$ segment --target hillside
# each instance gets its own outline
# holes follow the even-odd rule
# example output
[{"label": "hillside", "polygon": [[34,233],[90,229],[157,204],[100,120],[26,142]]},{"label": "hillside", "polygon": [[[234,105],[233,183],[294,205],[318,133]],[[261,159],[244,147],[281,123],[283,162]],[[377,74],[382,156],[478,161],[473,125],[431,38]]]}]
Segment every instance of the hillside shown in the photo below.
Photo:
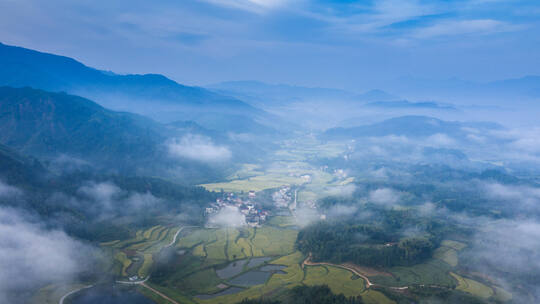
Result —
[{"label": "hillside", "polygon": [[220,174],[218,170],[209,170],[206,164],[186,159],[171,159],[168,154],[166,143],[168,139],[181,137],[187,134],[195,134],[208,137],[213,135],[217,141],[226,141],[220,134],[207,131],[194,123],[188,128],[165,126],[150,119],[134,114],[109,110],[85,98],[63,93],[52,93],[37,89],[0,87],[0,143],[26,154],[53,161],[63,156],[69,160],[84,163],[95,169],[116,172],[156,175],[172,177],[178,174],[198,179]]},{"label": "hillside", "polygon": [[24,153],[39,155],[51,155],[59,153],[68,153],[77,156],[111,158],[115,155],[126,157],[141,157],[155,152],[155,146],[165,139],[161,126],[147,118],[128,113],[110,111],[87,99],[80,97],[63,93],[54,93],[28,88],[17,89],[1,86],[0,91],[0,142],[4,144],[18,149]]},{"label": "hillside", "polygon": [[[275,119],[275,117],[240,100],[213,92],[202,88],[182,85],[162,75],[157,74],[131,75],[121,75],[91,68],[71,58],[3,44],[0,43],[0,85],[16,87],[31,87],[51,91],[63,91],[91,99],[110,109],[126,111],[147,115],[165,122],[193,119],[193,114],[204,113],[208,116],[214,114],[218,119],[225,120],[232,114],[241,116],[243,120],[251,121],[251,124],[270,124],[270,119]],[[231,117],[227,122],[229,127],[235,125],[236,117]],[[237,132],[242,131],[242,126],[229,131]],[[196,121],[201,124],[206,121]]]},{"label": "hillside", "polygon": [[385,120],[381,122],[350,128],[333,128],[326,131],[321,136],[326,139],[342,139],[375,136],[383,136],[392,135],[401,136],[420,137],[429,136],[440,133],[452,136],[461,137],[467,133],[462,129],[467,127],[481,129],[497,129],[501,127],[496,123],[468,122],[445,121],[438,119],[425,116],[402,116]]}]

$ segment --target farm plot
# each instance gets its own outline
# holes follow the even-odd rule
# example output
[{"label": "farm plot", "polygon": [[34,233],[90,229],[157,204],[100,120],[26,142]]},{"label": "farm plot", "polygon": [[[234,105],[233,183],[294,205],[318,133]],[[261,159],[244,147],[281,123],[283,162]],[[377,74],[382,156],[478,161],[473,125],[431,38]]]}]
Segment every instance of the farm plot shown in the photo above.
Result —
[{"label": "farm plot", "polygon": [[102,247],[111,249],[114,253],[114,258],[118,266],[116,274],[121,276],[136,275],[143,277],[147,276],[153,264],[153,259],[152,255],[158,252],[167,244],[172,241],[178,229],[157,225],[144,230],[137,231],[134,238],[121,241],[114,241],[100,244]]},{"label": "farm plot", "polygon": [[361,295],[365,288],[365,283],[363,279],[354,276],[352,272],[344,269],[330,266],[307,266],[305,271],[306,273],[303,282],[306,285],[310,286],[327,284],[333,292],[337,294],[342,293],[348,297]]},{"label": "farm plot", "polygon": [[493,289],[481,283],[471,279],[465,278],[452,272],[451,271],[450,275],[457,280],[458,284],[456,288],[457,289],[485,299],[489,298],[494,295]]}]

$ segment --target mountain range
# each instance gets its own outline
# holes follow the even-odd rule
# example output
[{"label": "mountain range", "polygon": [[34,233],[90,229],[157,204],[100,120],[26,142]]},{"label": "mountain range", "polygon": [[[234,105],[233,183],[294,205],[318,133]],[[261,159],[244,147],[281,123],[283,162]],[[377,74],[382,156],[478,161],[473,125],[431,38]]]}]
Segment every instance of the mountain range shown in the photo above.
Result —
[{"label": "mountain range", "polygon": [[502,127],[496,123],[484,122],[468,122],[446,121],[431,117],[423,116],[412,116],[404,116],[388,119],[381,122],[348,128],[341,127],[328,129],[322,134],[322,138],[329,139],[351,139],[365,137],[376,137],[393,135],[397,136],[422,137],[438,134],[444,134],[461,138],[467,134],[465,128],[472,128],[480,130],[488,130],[501,129]]},{"label": "mountain range", "polygon": [[[55,93],[27,87],[23,88],[0,87],[0,143],[9,147],[25,155],[31,155],[50,162],[85,166],[100,171],[114,172],[141,175],[158,175],[171,178],[176,176],[189,177],[194,182],[220,176],[219,166],[213,165],[212,171],[206,163],[183,158],[171,158],[167,143],[172,139],[188,136],[201,136],[213,144],[228,145],[233,152],[246,150],[230,140],[225,134],[205,129],[193,122],[178,122],[171,124],[163,124],[137,114],[109,110],[85,98],[64,93]],[[237,157],[246,157],[239,152]],[[256,149],[251,149],[254,155]]]},{"label": "mountain range", "polygon": [[[131,75],[121,75],[111,72],[98,70],[87,66],[71,58],[3,44],[0,43],[0,86],[29,87],[55,92],[63,91],[68,93],[85,97],[94,101],[103,106],[113,110],[128,111],[149,116],[159,121],[166,122],[181,120],[193,120],[203,125],[216,121],[226,122],[229,131],[236,132],[246,131],[245,125],[238,122],[248,121],[248,125],[255,126],[254,131],[270,132],[272,128],[270,121],[276,122],[275,117],[238,99],[224,95],[199,87],[188,86],[180,84],[162,75],[157,74]],[[205,118],[197,121],[200,113],[205,113]],[[214,128],[221,128],[221,126],[214,123]]]}]

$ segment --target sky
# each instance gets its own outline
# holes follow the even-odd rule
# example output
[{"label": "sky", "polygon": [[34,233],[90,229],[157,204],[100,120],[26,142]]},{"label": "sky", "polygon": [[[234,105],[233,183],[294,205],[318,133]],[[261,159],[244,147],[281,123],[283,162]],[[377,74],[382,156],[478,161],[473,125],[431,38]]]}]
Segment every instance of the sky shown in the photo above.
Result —
[{"label": "sky", "polygon": [[112,1],[67,0],[0,0],[0,42],[72,57],[90,66],[119,73],[161,73],[181,83],[192,85],[202,85],[231,80],[257,80],[265,82],[340,88],[360,91],[374,88],[403,77],[438,79],[454,78],[482,82],[540,74],[540,2],[536,0],[432,0],[333,1],[317,0],[170,0],[157,1],[125,0]]}]

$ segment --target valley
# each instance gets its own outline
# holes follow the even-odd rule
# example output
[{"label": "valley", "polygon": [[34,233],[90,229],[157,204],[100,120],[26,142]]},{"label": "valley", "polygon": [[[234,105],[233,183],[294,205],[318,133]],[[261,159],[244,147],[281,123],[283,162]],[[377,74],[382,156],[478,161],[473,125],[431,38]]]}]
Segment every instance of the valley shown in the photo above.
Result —
[{"label": "valley", "polygon": [[[340,168],[332,168],[324,164],[316,166],[317,160],[345,157],[355,151],[349,142],[322,142],[308,134],[281,143],[281,148],[261,164],[244,164],[224,182],[201,185],[207,189],[220,193],[214,206],[205,212],[206,225],[195,226],[172,220],[175,215],[167,216],[158,224],[136,232],[133,238],[108,241],[99,244],[112,263],[108,271],[116,280],[116,284],[131,286],[157,303],[235,303],[247,298],[253,299],[277,296],[296,286],[328,285],[332,292],[350,297],[359,297],[366,303],[397,303],[395,299],[408,294],[427,293],[436,294],[453,290],[486,299],[508,299],[512,296],[501,287],[493,283],[460,276],[460,252],[468,246],[462,241],[448,239],[441,241],[439,245],[425,261],[410,266],[366,267],[349,262],[313,261],[312,255],[298,251],[297,234],[312,222],[331,220],[334,216],[331,210],[323,208],[319,202],[329,196],[350,196],[353,191],[348,189],[356,179]],[[247,219],[221,228],[222,223],[208,220],[226,208],[236,208],[241,212],[226,215],[248,217],[251,212],[245,206],[258,210],[257,218],[264,209],[265,219],[252,225]],[[77,304],[79,296],[67,293],[65,303]],[[398,211],[411,207],[395,206],[391,208]],[[394,247],[395,242],[381,246]],[[80,295],[85,292],[75,289]]]},{"label": "valley", "polygon": [[[18,8],[9,15],[0,10],[0,22],[11,25],[0,43],[0,303],[17,304],[403,304],[515,304],[540,302],[540,173],[539,76],[522,74],[536,67],[517,49],[499,56],[487,56],[532,35],[535,25],[523,15],[535,10],[525,6],[510,20],[510,3],[498,1],[427,3],[291,1],[220,0],[160,2],[142,10],[143,3],[38,2],[9,1],[1,9]],[[475,52],[490,35],[501,35],[485,52]],[[461,65],[438,57],[470,57]],[[37,37],[20,34],[22,23],[25,32],[40,32]],[[34,49],[4,44],[4,42],[32,45]],[[67,16],[71,19],[56,27],[51,25]],[[416,65],[420,57],[426,57],[426,66]],[[493,15],[490,6],[503,6]],[[462,48],[471,37],[475,43]],[[68,39],[60,35],[69,28]],[[40,12],[33,18],[18,18]]]}]

